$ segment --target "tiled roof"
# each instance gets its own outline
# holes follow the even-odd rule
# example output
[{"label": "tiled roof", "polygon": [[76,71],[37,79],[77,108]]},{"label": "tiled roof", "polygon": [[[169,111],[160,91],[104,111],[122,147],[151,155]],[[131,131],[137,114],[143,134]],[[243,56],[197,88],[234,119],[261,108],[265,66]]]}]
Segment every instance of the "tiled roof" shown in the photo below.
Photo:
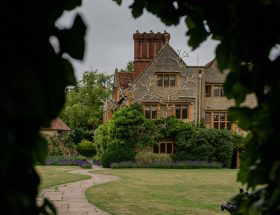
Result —
[{"label": "tiled roof", "polygon": [[71,129],[58,117],[53,120],[52,121],[50,127],[51,128],[44,128],[41,130],[57,130],[70,131]]}]

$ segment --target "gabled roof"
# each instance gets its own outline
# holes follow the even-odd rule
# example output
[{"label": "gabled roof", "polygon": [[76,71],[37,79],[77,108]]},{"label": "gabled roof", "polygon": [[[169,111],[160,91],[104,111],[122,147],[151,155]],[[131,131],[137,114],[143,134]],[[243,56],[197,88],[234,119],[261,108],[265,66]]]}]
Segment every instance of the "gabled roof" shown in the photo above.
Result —
[{"label": "gabled roof", "polygon": [[204,66],[207,68],[211,67],[214,62],[216,61],[216,57],[213,59]]},{"label": "gabled roof", "polygon": [[51,124],[49,128],[43,128],[40,130],[57,130],[68,131],[72,130],[58,117],[56,118],[55,119],[51,121]]},{"label": "gabled roof", "polygon": [[131,85],[131,86],[134,85],[135,81],[136,83],[137,81],[148,69],[151,65],[153,65],[160,55],[165,49],[170,48],[175,54],[183,63],[184,66],[189,67],[184,61],[178,54],[174,49],[168,42],[167,44],[165,44],[162,48],[151,61],[150,63],[133,82]]}]

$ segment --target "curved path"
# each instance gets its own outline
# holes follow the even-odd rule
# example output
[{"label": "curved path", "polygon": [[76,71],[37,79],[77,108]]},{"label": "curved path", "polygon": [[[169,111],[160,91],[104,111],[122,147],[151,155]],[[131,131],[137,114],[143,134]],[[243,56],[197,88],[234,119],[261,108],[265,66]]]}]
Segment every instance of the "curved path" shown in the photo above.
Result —
[{"label": "curved path", "polygon": [[88,170],[84,169],[80,169],[78,170],[70,171],[69,173],[88,175],[92,177],[91,179],[88,179],[69,183],[60,185],[54,187],[48,188],[42,191],[39,201],[42,201],[42,198],[46,197],[53,202],[57,209],[59,215],[107,215],[107,213],[96,207],[87,201],[85,194],[86,189],[94,185],[106,183],[120,179],[118,177],[110,175],[98,174],[90,173],[91,169]]}]

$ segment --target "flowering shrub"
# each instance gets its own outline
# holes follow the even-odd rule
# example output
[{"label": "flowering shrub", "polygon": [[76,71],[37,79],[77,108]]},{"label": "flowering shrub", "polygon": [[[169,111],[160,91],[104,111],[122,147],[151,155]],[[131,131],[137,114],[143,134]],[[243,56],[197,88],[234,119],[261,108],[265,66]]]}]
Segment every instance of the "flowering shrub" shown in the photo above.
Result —
[{"label": "flowering shrub", "polygon": [[152,168],[171,169],[189,169],[208,168],[222,168],[222,163],[216,162],[196,161],[176,161],[178,162],[172,161],[164,163],[138,163],[131,161],[125,161],[123,162],[116,163],[116,162],[111,163],[111,168]]},{"label": "flowering shrub", "polygon": [[66,156],[54,156],[52,157],[48,157],[46,163],[44,164],[48,165],[63,166],[79,166],[83,168],[91,168],[92,164],[86,160],[86,158],[82,156],[74,156],[70,157]]}]

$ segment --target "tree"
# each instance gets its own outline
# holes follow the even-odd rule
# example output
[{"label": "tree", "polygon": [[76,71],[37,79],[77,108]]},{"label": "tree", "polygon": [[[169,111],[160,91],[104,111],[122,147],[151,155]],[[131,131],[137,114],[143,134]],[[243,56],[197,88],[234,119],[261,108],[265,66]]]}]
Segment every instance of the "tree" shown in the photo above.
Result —
[{"label": "tree", "polygon": [[111,162],[118,162],[123,161],[134,160],[136,149],[144,145],[148,145],[151,141],[149,129],[151,125],[144,122],[146,121],[144,117],[142,108],[140,104],[136,103],[128,107],[124,107],[114,113],[112,119],[108,122],[98,127],[95,138],[95,143],[97,147],[97,153],[101,158],[103,167],[109,167]]},{"label": "tree", "polygon": [[[172,0],[164,1],[134,0],[130,7],[135,18],[141,16],[144,9],[159,17],[167,25],[176,25],[183,18],[187,26],[188,44],[195,49],[210,36],[221,43],[216,47],[216,55],[220,71],[231,70],[224,85],[226,97],[235,99],[237,105],[229,111],[233,120],[238,120],[241,128],[250,132],[237,179],[253,191],[254,198],[243,198],[242,207],[234,214],[280,214],[280,157],[278,153],[280,149],[280,131],[279,127],[280,117],[279,113],[280,105],[279,101],[280,87],[280,56],[271,56],[271,50],[280,43],[280,30],[279,26],[280,14],[280,0],[259,0],[237,1],[233,0],[225,1],[217,1]],[[258,106],[251,109],[240,106],[248,93],[254,93],[258,101]],[[113,0],[121,5],[122,0]],[[255,189],[260,184],[262,188]]]},{"label": "tree", "polygon": [[94,130],[102,123],[103,119],[103,109],[101,108],[105,101],[110,97],[112,93],[112,89],[111,84],[112,75],[107,75],[103,73],[99,73],[96,71],[88,71],[83,74],[82,80],[73,88],[68,88],[66,91],[66,101],[64,109],[61,114],[62,119],[66,122],[71,129],[67,136],[67,141],[76,144],[80,143],[84,139],[91,141],[93,140]]},{"label": "tree", "polygon": [[129,60],[125,68],[120,69],[120,72],[133,72],[134,70],[134,61],[131,60],[130,62]]},{"label": "tree", "polygon": [[98,127],[98,125],[102,123],[103,111],[101,107],[106,99],[112,94],[112,90],[111,83],[112,75],[107,75],[103,73],[99,73],[96,71],[88,71],[83,74],[82,80],[73,88],[69,88],[66,92],[66,101],[64,109],[61,115],[63,119],[72,129],[77,128],[81,128],[89,130],[93,130]]},{"label": "tree", "polygon": [[[81,16],[76,15],[72,26],[68,29],[58,29],[55,25],[56,20],[60,17],[65,10],[71,10],[82,4],[80,0],[67,0],[57,1],[51,0],[43,2],[31,0],[27,1],[5,1],[5,8],[1,14],[1,49],[3,53],[1,63],[1,82],[0,89],[1,99],[0,110],[1,114],[0,141],[1,146],[0,167],[1,199],[0,204],[2,213],[20,215],[49,214],[56,209],[46,200],[41,208],[37,206],[36,201],[40,179],[34,167],[37,162],[43,162],[47,151],[47,143],[39,134],[40,127],[46,127],[50,125],[50,121],[57,116],[63,107],[65,97],[64,90],[66,86],[76,84],[72,65],[65,57],[65,53],[75,59],[83,59],[84,52],[86,27]],[[56,38],[59,44],[59,49],[55,50],[49,42],[52,37]]]},{"label": "tree", "polygon": [[129,61],[127,64],[127,67],[126,65],[125,71],[129,72],[133,72],[134,68],[134,62],[133,61]]}]

